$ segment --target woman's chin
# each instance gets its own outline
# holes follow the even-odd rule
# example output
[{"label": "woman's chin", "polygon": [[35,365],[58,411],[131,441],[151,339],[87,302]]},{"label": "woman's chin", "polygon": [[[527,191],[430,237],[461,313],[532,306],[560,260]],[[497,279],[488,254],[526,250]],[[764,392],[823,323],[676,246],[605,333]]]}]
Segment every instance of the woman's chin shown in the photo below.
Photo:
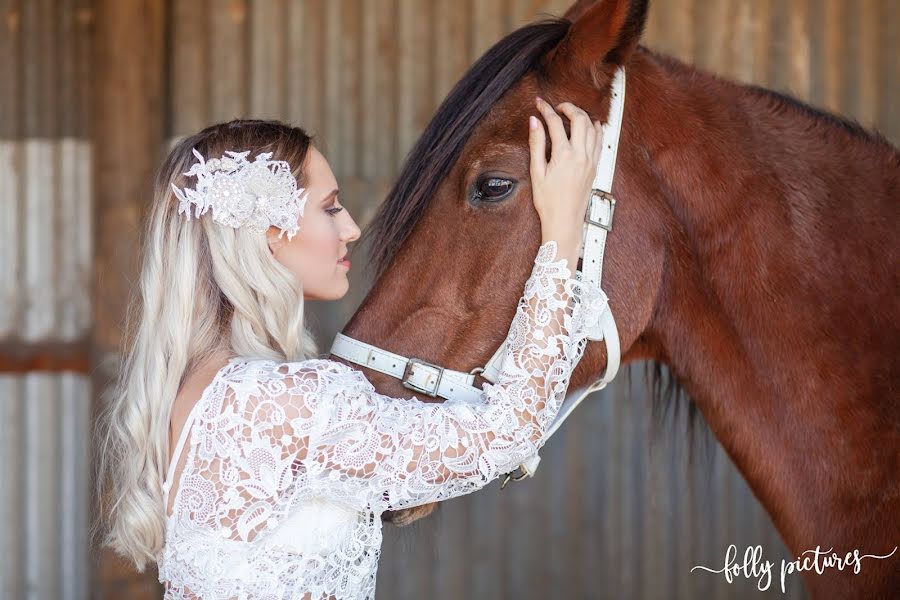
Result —
[{"label": "woman's chin", "polygon": [[338,300],[344,297],[349,290],[349,279],[345,273],[338,276],[338,281],[331,287],[328,300]]},{"label": "woman's chin", "polygon": [[345,269],[340,269],[343,273],[336,273],[326,286],[317,286],[311,290],[308,285],[304,290],[304,300],[321,301],[327,301],[338,300],[344,297],[349,290],[350,285],[348,276]]}]

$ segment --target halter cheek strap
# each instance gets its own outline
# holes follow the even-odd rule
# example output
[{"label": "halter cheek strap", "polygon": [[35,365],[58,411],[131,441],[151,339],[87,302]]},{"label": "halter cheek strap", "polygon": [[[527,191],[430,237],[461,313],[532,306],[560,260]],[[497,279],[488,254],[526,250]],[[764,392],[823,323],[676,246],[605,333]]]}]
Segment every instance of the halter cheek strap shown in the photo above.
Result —
[{"label": "halter cheek strap", "polygon": [[[405,387],[429,396],[472,401],[480,397],[482,391],[474,385],[475,374],[481,372],[482,377],[492,383],[496,383],[506,348],[505,340],[484,367],[478,367],[467,373],[444,368],[418,358],[402,356],[338,333],[330,350],[330,354],[399,379]],[[615,205],[612,188],[624,109],[626,72],[621,66],[616,72],[612,84],[609,117],[603,127],[602,146],[584,224],[584,236],[581,254],[582,280],[601,289],[603,262],[607,234],[612,230]],[[598,326],[588,330],[587,339],[595,341],[605,340],[607,351],[607,363],[605,371],[594,383],[582,389],[574,400],[565,403],[544,436],[545,443],[586,396],[607,386],[617,374],[621,361],[619,336],[611,309],[603,312]],[[540,455],[536,454],[517,468],[520,474],[508,473],[501,485],[502,490],[511,479],[517,481],[534,475],[540,461]]]}]

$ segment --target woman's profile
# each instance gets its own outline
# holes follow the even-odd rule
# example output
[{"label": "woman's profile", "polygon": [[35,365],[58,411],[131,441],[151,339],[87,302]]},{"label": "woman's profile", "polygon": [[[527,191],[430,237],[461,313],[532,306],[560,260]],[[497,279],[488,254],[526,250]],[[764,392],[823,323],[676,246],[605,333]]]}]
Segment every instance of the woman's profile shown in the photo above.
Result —
[{"label": "woman's profile", "polygon": [[[545,429],[557,414],[587,340],[585,332],[599,290],[584,286],[575,268],[581,251],[583,221],[600,146],[601,126],[569,102],[554,107],[535,99],[543,121],[529,116],[532,199],[541,221],[542,240],[507,337],[508,347],[497,384],[485,384],[479,401],[431,403],[379,394],[361,372],[321,356],[304,322],[304,300],[338,300],[349,290],[347,252],[361,231],[344,206],[328,162],[302,129],[275,121],[238,120],[211,126],[176,143],[158,171],[144,235],[140,282],[129,316],[126,356],[115,394],[101,420],[102,541],[142,570],[150,562],[157,563],[166,598],[373,598],[381,543],[381,513],[473,493],[539,451]],[[557,110],[569,119],[568,136]],[[547,136],[553,151],[547,160]]]}]

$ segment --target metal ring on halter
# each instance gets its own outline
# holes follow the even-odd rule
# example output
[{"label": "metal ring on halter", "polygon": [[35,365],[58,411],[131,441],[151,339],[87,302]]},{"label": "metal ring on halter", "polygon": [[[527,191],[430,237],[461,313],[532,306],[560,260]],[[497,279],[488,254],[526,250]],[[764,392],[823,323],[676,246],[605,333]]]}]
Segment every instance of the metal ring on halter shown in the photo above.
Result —
[{"label": "metal ring on halter", "polygon": [[[528,477],[528,473],[520,466],[515,470],[511,472],[506,474],[504,479],[501,483],[501,490],[505,488],[509,481],[520,481]],[[517,469],[522,473],[517,476],[513,475]]]}]

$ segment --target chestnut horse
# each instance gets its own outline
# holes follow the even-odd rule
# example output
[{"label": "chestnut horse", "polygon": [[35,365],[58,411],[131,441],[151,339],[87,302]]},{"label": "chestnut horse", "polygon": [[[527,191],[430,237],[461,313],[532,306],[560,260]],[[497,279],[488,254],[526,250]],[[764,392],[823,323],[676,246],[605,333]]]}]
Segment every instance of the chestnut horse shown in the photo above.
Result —
[{"label": "chestnut horse", "polygon": [[[608,239],[603,280],[619,330],[624,362],[651,359],[668,367],[767,510],[793,556],[817,548],[885,556],[900,543],[900,308],[899,301],[900,152],[876,132],[769,90],[724,80],[637,45],[647,14],[647,0],[578,1],[561,20],[542,21],[513,32],[488,51],[452,90],[411,152],[398,180],[366,232],[378,280],[342,332],[387,350],[463,371],[484,365],[506,334],[541,239],[529,183],[528,121],[537,94],[554,104],[571,100],[599,121],[607,119],[610,81],[618,65],[627,67],[627,91],[613,194],[617,197],[616,223]],[[863,559],[859,575],[849,568],[802,572],[812,597],[883,597],[900,589],[900,551],[885,560]],[[588,385],[605,367],[605,346],[591,343],[572,378],[571,390]],[[397,380],[364,370],[379,392],[404,397],[412,395]],[[420,507],[392,514],[394,523],[405,524],[431,511]]]}]

